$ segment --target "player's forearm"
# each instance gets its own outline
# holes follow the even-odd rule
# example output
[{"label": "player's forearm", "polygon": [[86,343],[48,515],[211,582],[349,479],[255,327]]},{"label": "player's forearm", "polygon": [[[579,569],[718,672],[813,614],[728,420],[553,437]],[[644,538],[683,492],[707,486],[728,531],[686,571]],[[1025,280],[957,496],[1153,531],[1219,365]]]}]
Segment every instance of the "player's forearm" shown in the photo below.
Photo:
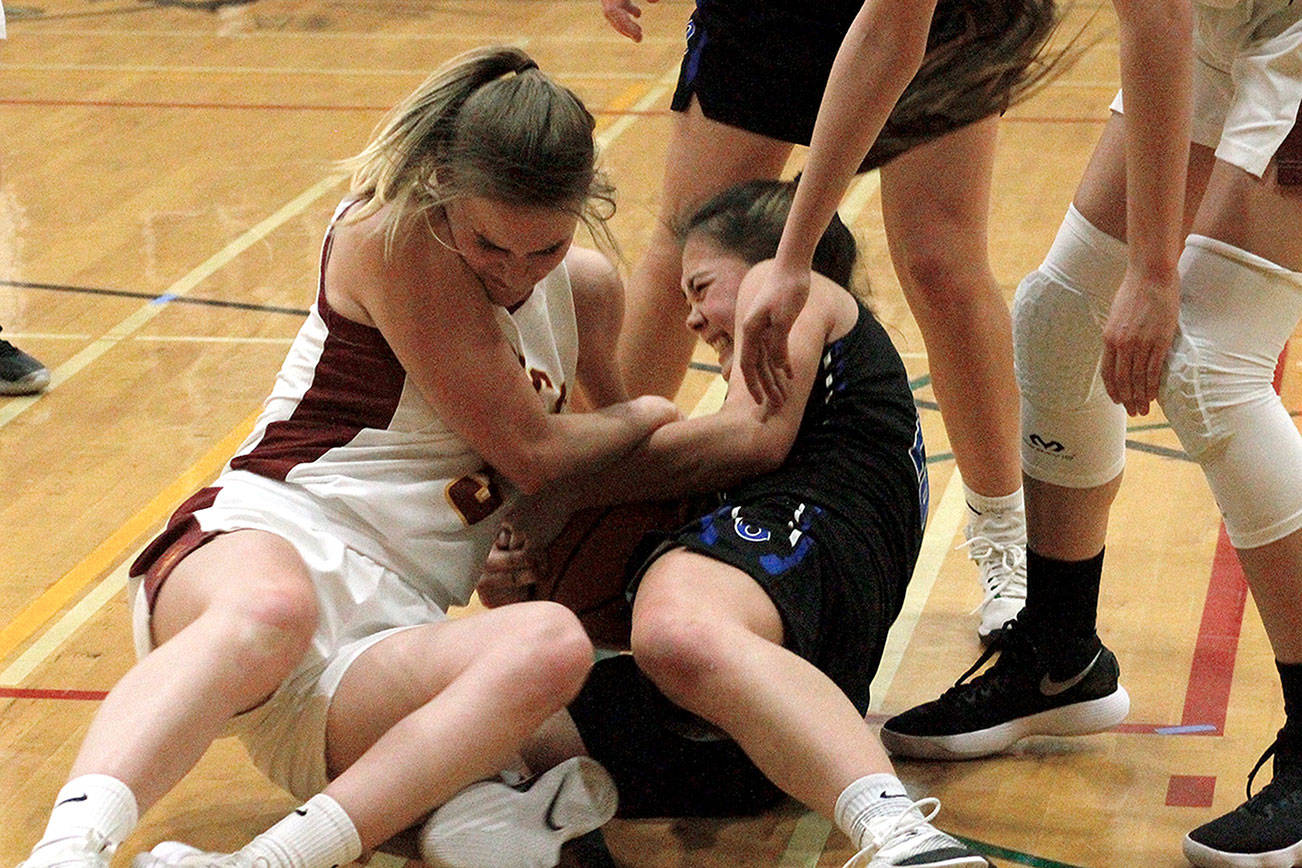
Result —
[{"label": "player's forearm", "polygon": [[1127,124],[1127,233],[1131,269],[1154,282],[1172,282],[1183,241],[1184,202],[1187,173],[1192,81],[1192,13],[1189,0],[1117,0],[1116,5],[1121,21],[1121,73]]},{"label": "player's forearm", "polygon": [[525,493],[534,493],[558,480],[592,472],[599,472],[609,464],[625,456],[648,437],[664,420],[639,407],[644,401],[623,403],[592,412],[551,415],[545,421],[546,429],[530,447],[518,451],[519,463],[511,470],[496,468]]},{"label": "player's forearm", "polygon": [[860,163],[875,140],[898,99],[922,62],[935,0],[919,3],[900,0],[868,0],[857,16],[836,57],[819,110],[810,149],[776,258],[780,268],[808,268],[818,241],[835,212]]},{"label": "player's forearm", "polygon": [[580,478],[562,481],[559,486],[569,487],[567,498],[572,509],[626,502],[669,499],[695,493],[705,493],[727,488],[779,466],[791,444],[778,442],[759,420],[742,418],[740,414],[726,411],[666,425],[658,429],[646,440],[621,459]]}]

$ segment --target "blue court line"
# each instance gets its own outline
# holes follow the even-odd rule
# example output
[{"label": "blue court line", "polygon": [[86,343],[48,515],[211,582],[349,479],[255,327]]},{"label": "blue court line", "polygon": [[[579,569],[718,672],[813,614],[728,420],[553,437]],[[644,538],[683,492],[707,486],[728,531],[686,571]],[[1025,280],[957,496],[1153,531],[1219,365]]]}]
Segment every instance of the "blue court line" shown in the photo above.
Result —
[{"label": "blue court line", "polygon": [[1153,730],[1154,734],[1169,735],[1176,735],[1193,734],[1217,731],[1217,727],[1212,724],[1191,724],[1189,725],[1179,725],[1158,727]]}]

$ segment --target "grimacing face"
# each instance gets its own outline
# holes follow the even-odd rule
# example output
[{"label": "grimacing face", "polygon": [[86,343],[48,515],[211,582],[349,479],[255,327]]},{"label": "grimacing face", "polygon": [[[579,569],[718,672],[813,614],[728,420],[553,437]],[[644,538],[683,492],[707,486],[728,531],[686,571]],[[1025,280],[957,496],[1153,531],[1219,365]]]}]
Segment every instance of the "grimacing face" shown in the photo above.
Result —
[{"label": "grimacing face", "polygon": [[578,215],[557,208],[514,205],[483,197],[468,197],[454,200],[444,206],[453,246],[471,269],[483,282],[493,303],[510,308],[524,301],[537,283],[563,260],[571,245],[578,223]]},{"label": "grimacing face", "polygon": [[726,379],[730,376],[734,345],[734,335],[737,295],[742,280],[751,268],[750,264],[736,254],[725,250],[710,238],[700,233],[688,236],[682,252],[682,288],[688,308],[686,325],[718,353],[722,376]]}]

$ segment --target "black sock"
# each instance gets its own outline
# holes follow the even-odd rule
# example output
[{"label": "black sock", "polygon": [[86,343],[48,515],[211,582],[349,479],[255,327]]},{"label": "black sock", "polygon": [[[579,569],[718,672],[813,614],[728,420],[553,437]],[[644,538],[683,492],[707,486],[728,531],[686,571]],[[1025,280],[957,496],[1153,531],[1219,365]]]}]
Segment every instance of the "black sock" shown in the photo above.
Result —
[{"label": "black sock", "polygon": [[1294,664],[1285,664],[1276,660],[1276,666],[1279,673],[1284,701],[1285,723],[1278,735],[1277,748],[1277,756],[1291,764],[1302,764],[1302,663]]},{"label": "black sock", "polygon": [[1055,657],[1062,657],[1064,663],[1087,662],[1097,649],[1096,618],[1104,552],[1084,561],[1065,561],[1047,557],[1027,548],[1028,591],[1026,605],[1018,619],[1032,634],[1041,640],[1038,645]]}]

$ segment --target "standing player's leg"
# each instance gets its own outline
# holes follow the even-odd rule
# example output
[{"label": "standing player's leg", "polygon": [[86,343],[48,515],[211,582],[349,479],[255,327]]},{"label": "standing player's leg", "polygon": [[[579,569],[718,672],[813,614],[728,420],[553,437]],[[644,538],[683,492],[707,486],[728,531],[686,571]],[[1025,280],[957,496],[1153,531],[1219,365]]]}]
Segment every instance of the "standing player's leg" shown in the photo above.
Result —
[{"label": "standing player's leg", "polygon": [[[1236,810],[1190,833],[1185,842],[1185,853],[1195,865],[1267,865],[1302,860],[1302,435],[1272,386],[1278,358],[1302,317],[1302,186],[1280,184],[1276,161],[1259,177],[1229,163],[1217,161],[1182,259],[1181,338],[1169,361],[1162,406],[1185,447],[1201,464],[1220,508],[1272,646],[1284,693],[1285,723],[1265,755],[1274,755],[1273,781]],[[1293,88],[1302,87],[1302,59],[1291,63]],[[1190,390],[1171,386],[1180,383],[1196,384],[1197,401],[1190,400]],[[1298,159],[1302,162],[1302,127],[1296,126]],[[1296,59],[1302,31],[1298,22],[1292,52]]]},{"label": "standing player's leg", "polygon": [[979,563],[984,594],[979,635],[987,640],[1019,612],[1025,600],[1025,525],[1018,458],[1018,395],[1013,370],[1010,314],[989,265],[987,226],[998,119],[991,117],[911,150],[881,168],[883,217],[894,267],[926,346],[933,385],[964,485],[971,518],[967,530],[971,556]]},{"label": "standing player's leg", "polygon": [[618,347],[619,368],[630,396],[653,393],[672,398],[682,383],[697,338],[683,326],[684,311],[679,283],[681,276],[681,251],[672,229],[674,222],[687,216],[693,207],[719,192],[745,180],[780,177],[793,145],[707,119],[694,96],[686,110],[674,114],[659,205],[659,214],[646,249],[628,279],[625,319]]},{"label": "standing player's leg", "polygon": [[[1120,484],[1125,454],[1125,410],[1108,398],[1099,374],[1103,323],[1126,269],[1124,120],[1115,114],[1107,124],[1067,215],[1043,264],[1021,282],[1014,305],[1015,356],[1022,408],[1022,463],[1026,486],[1028,541],[1028,597],[1006,649],[994,666],[962,688],[892,719],[883,726],[882,739],[893,753],[931,757],[978,756],[1000,751],[1027,734],[1086,734],[1108,728],[1123,719],[1130,706],[1126,691],[1118,684],[1116,658],[1099,642],[1096,619],[1108,514]],[[1192,146],[1187,186],[1196,202],[1213,162],[1209,148]]]}]

